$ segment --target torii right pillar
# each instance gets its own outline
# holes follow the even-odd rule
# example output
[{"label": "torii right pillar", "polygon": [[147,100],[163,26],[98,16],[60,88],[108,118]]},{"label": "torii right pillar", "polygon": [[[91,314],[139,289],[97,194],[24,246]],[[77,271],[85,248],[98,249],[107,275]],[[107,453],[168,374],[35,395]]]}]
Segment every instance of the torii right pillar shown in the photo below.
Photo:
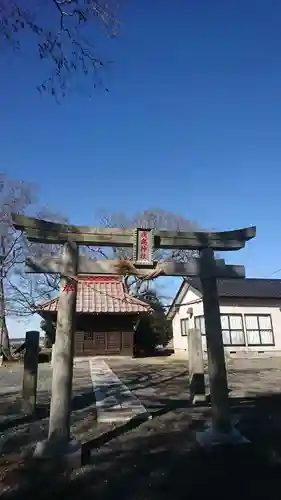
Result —
[{"label": "torii right pillar", "polygon": [[[230,404],[228,394],[227,374],[225,360],[220,314],[219,298],[217,286],[217,278],[212,272],[209,276],[202,272],[201,282],[202,286],[204,315],[207,345],[208,365],[210,393],[212,412],[212,426],[207,430],[197,434],[197,440],[200,445],[207,447],[222,444],[237,444],[250,442],[246,438],[241,435],[238,430],[232,426],[231,417]],[[200,262],[202,270],[210,269],[214,268],[214,250],[210,248],[200,250]]]}]

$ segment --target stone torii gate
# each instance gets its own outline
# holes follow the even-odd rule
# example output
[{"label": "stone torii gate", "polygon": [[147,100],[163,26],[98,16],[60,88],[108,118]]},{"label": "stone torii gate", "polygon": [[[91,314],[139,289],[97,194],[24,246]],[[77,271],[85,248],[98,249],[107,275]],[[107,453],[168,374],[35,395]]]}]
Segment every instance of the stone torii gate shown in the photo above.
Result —
[{"label": "stone torii gate", "polygon": [[[214,251],[233,251],[243,248],[246,242],[256,236],[256,227],[223,232],[185,232],[157,231],[142,228],[126,229],[85,227],[53,223],[34,218],[13,214],[12,219],[15,228],[25,232],[28,241],[49,244],[64,244],[62,256],[58,258],[41,257],[37,259],[27,258],[28,272],[43,273],[60,273],[60,290],[59,307],[57,315],[56,338],[53,369],[49,434],[45,449],[53,450],[62,455],[67,453],[71,445],[70,434],[70,423],[74,341],[77,286],[77,275],[86,274],[104,274],[135,275],[144,280],[161,276],[199,277],[202,284],[204,313],[207,343],[208,365],[212,411],[212,429],[206,433],[203,442],[233,442],[243,438],[232,429],[228,393],[228,389],[221,327],[219,303],[217,288],[217,278],[245,278],[245,266],[227,265],[223,259],[215,260]],[[133,247],[133,260],[109,260],[95,261],[79,255],[79,245],[117,247]],[[153,256],[156,248],[170,249],[199,250],[199,258],[191,258],[187,263],[167,262],[155,262]]]}]

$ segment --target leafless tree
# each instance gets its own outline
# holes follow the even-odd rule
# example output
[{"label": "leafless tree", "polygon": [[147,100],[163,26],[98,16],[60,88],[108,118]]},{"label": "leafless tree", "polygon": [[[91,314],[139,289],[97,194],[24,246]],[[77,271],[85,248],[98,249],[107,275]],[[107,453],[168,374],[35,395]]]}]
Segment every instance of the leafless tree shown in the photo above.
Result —
[{"label": "leafless tree", "polygon": [[106,62],[99,54],[94,41],[100,28],[104,28],[107,35],[112,36],[118,35],[119,25],[117,18],[118,5],[116,0],[39,0],[31,2],[24,0],[0,0],[0,40],[7,43],[15,50],[21,49],[25,39],[32,39],[39,58],[47,62],[46,67],[51,70],[45,81],[38,86],[38,91],[47,91],[56,96],[58,95],[64,96],[69,85],[75,76],[80,75],[91,78],[94,87],[102,83],[102,70]]},{"label": "leafless tree", "polygon": [[[36,201],[37,187],[32,184],[13,180],[3,173],[0,173],[0,345],[6,357],[10,357],[9,337],[6,318],[9,316],[22,318],[33,313],[36,303],[49,299],[58,287],[58,276],[29,274],[24,273],[25,260],[27,255],[39,256],[43,253],[52,256],[60,251],[59,245],[51,245],[45,246],[28,242],[23,234],[16,231],[12,225],[11,212],[23,213]],[[67,222],[66,218],[45,209],[36,215],[50,221]]]},{"label": "leafless tree", "polygon": [[6,321],[7,311],[9,307],[9,301],[7,296],[5,283],[13,268],[22,262],[23,254],[23,236],[15,231],[11,223],[11,211],[22,213],[34,200],[34,186],[30,184],[19,181],[10,180],[5,174],[0,173],[0,251],[1,255],[0,270],[0,326],[1,346],[7,357],[10,356],[9,336]]},{"label": "leafless tree", "polygon": [[[168,211],[158,208],[154,208],[128,216],[123,213],[117,212],[110,213],[102,212],[100,218],[100,226],[104,227],[129,228],[134,228],[138,227],[159,230],[182,231],[200,231],[200,226],[196,221],[192,221]],[[196,255],[195,252],[176,249],[172,250],[156,249],[154,257],[159,262],[164,261],[175,260],[179,262],[187,262],[190,257]],[[104,258],[117,258],[121,259],[125,258],[132,259],[132,248],[113,248],[106,251],[102,249],[94,248],[95,255],[100,255]],[[127,284],[129,284],[133,292],[138,294],[144,292],[151,284],[151,282],[142,283],[138,278],[134,277],[133,279],[127,279]]]},{"label": "leafless tree", "polygon": [[[51,257],[49,258],[60,256],[62,246],[58,244],[29,243],[24,237],[21,241],[21,262],[14,262],[11,272],[6,275],[6,284],[8,303],[7,313],[11,316],[19,316],[21,317],[28,316],[34,312],[38,303],[43,302],[52,298],[55,292],[59,291],[59,276],[50,274],[36,274],[24,272],[25,260],[27,256],[38,257],[44,255]],[[48,221],[62,223],[68,223],[68,219],[61,215],[48,209],[43,209],[35,214],[36,217]]]}]

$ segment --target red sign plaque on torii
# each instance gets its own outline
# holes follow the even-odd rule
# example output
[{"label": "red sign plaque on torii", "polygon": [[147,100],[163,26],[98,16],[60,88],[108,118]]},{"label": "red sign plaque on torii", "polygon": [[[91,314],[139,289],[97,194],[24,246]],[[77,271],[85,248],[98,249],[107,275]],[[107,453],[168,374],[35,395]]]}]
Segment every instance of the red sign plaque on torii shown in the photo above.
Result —
[{"label": "red sign plaque on torii", "polygon": [[135,238],[133,249],[133,259],[138,265],[153,266],[154,244],[154,237],[152,229],[148,229],[138,228],[135,231],[134,239]]}]

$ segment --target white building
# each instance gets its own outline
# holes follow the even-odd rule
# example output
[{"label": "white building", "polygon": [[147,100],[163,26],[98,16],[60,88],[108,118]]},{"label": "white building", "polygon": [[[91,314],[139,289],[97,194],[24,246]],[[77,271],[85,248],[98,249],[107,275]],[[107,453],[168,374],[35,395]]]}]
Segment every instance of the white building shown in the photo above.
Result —
[{"label": "white building", "polygon": [[[223,339],[226,353],[233,356],[265,355],[281,355],[281,280],[275,279],[254,279],[224,279],[218,280],[218,290],[219,296]],[[206,354],[206,340],[202,296],[200,280],[196,278],[189,278],[184,280],[168,312],[168,318],[172,320],[173,328],[173,344],[175,353],[184,353],[188,356],[188,330],[195,328],[201,330],[203,350]]]}]

